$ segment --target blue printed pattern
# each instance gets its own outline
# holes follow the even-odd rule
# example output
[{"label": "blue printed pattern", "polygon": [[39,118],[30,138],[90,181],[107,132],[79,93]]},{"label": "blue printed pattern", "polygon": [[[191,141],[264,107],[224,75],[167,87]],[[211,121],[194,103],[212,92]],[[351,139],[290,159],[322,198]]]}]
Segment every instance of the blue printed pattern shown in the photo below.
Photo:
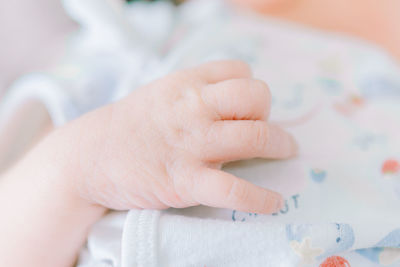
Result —
[{"label": "blue printed pattern", "polygon": [[364,249],[360,249],[356,251],[359,254],[373,262],[378,263],[382,263],[383,259],[382,254],[386,248],[400,248],[400,228],[395,230],[394,230],[387,235],[380,241],[371,248]]}]

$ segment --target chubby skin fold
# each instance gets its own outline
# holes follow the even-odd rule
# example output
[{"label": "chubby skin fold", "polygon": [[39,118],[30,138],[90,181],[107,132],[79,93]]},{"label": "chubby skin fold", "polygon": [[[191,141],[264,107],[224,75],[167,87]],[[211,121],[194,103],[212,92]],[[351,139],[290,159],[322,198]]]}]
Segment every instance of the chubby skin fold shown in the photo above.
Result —
[{"label": "chubby skin fold", "polygon": [[278,126],[267,122],[270,111],[270,93],[266,84],[253,78],[249,66],[241,61],[216,61],[174,73],[141,88],[122,100],[94,111],[61,128],[54,130],[35,147],[0,179],[0,207],[9,220],[0,220],[0,236],[1,266],[71,266],[86,238],[88,229],[110,209],[122,210],[135,209],[164,209],[170,207],[181,208],[198,205],[205,205],[261,213],[272,213],[281,207],[283,201],[280,194],[258,186],[220,170],[221,164],[230,161],[257,157],[279,159],[293,157],[297,152],[297,146],[292,136]]}]

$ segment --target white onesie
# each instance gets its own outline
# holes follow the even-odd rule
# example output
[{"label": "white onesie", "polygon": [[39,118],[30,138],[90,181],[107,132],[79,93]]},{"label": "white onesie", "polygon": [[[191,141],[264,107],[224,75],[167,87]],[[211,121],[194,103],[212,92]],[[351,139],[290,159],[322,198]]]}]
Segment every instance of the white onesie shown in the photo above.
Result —
[{"label": "white onesie", "polygon": [[56,124],[60,125],[92,109],[121,98],[140,85],[177,69],[195,65],[212,59],[231,58],[244,60],[252,66],[255,76],[266,81],[269,85],[273,96],[271,119],[285,126],[298,140],[301,152],[297,158],[285,161],[251,160],[227,164],[225,170],[259,185],[282,193],[286,200],[283,210],[273,215],[262,215],[229,210],[201,207],[162,211],[136,210],[110,213],[93,227],[86,248],[81,252],[80,267],[99,266],[145,267],[230,266],[344,266],[400,266],[400,67],[386,52],[370,44],[352,37],[319,31],[235,9],[222,1],[210,0],[193,0],[176,8],[164,2],[152,4],[137,3],[126,6],[103,0],[64,0],[69,13],[82,24],[82,29],[73,40],[69,54],[52,73],[34,74],[19,80],[10,91],[8,105],[2,110],[12,110],[24,97],[38,97],[45,103]]}]

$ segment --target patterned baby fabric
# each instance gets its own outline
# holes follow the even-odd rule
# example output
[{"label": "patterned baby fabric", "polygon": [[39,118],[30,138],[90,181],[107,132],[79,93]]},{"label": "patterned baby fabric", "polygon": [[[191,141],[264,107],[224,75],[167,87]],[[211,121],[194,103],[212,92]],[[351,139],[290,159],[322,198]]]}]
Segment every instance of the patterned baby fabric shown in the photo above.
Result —
[{"label": "patterned baby fabric", "polygon": [[[283,236],[291,256],[297,260],[293,266],[347,267],[352,266],[400,266],[400,71],[398,63],[378,47],[353,37],[316,30],[233,8],[223,1],[193,0],[177,8],[164,2],[153,4],[135,3],[127,6],[112,4],[108,0],[90,1],[64,0],[66,8],[72,17],[81,23],[82,29],[71,41],[71,46],[64,60],[52,72],[40,75],[39,82],[50,81],[64,96],[63,107],[65,115],[59,125],[97,107],[121,98],[138,86],[177,69],[193,66],[214,59],[231,58],[244,60],[252,66],[255,78],[266,80],[272,93],[272,107],[271,120],[287,128],[298,141],[301,150],[296,158],[280,161],[255,159],[227,164],[225,170],[259,185],[282,193],[285,198],[285,206],[276,214],[264,215],[201,207],[165,211],[170,214],[176,214],[195,219],[217,219],[237,224],[256,222],[275,223],[285,228]],[[23,87],[35,82],[29,80],[16,86]],[[96,239],[94,231],[91,238]],[[119,233],[114,239],[121,238]]]}]

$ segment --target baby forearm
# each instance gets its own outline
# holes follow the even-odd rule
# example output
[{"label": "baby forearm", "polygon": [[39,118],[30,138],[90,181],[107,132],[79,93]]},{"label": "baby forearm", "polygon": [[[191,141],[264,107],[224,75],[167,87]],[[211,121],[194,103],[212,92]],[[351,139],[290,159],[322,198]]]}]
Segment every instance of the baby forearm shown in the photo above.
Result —
[{"label": "baby forearm", "polygon": [[74,168],[70,164],[68,147],[64,145],[61,148],[58,134],[52,134],[35,148],[20,162],[0,179],[0,209],[2,213],[0,224],[0,252],[0,266],[72,266],[77,256],[78,252],[85,240],[89,227],[103,215],[105,209],[87,203],[74,194],[73,189],[68,181],[74,174]]},{"label": "baby forearm", "polygon": [[256,157],[282,159],[294,156],[297,152],[297,146],[292,136],[282,128],[268,121],[270,105],[270,93],[265,83],[252,78],[249,65],[238,61],[218,61],[174,73],[136,90],[124,99],[89,113],[59,130],[54,131],[5,176],[0,186],[0,210],[4,211],[5,220],[0,221],[0,252],[0,266],[65,266],[72,265],[91,225],[103,215],[106,209],[125,210],[141,208],[149,209],[182,208],[200,204],[255,213],[273,213],[281,208],[283,200],[279,193],[260,187],[233,175],[220,170],[221,163]]}]

